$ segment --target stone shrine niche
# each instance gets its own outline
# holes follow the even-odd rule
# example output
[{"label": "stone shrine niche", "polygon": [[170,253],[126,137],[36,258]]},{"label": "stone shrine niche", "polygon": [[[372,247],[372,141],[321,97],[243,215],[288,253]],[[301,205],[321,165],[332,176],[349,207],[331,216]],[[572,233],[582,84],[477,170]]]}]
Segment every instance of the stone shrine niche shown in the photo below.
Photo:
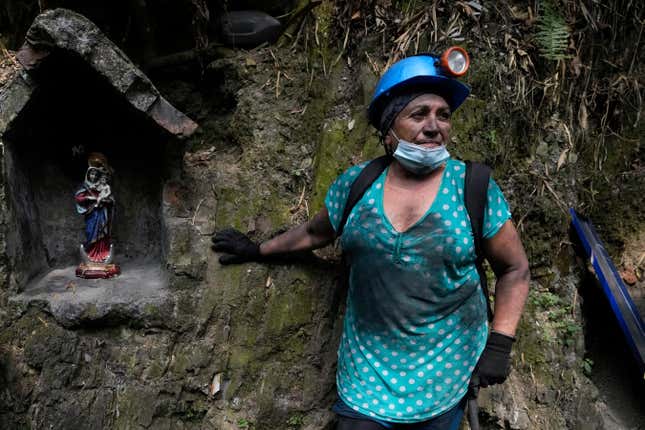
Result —
[{"label": "stone shrine niche", "polygon": [[88,155],[93,152],[104,153],[114,172],[112,186],[115,197],[115,215],[113,230],[116,259],[124,262],[159,262],[161,254],[161,188],[166,160],[166,146],[172,143],[152,124],[121,99],[94,73],[76,59],[59,56],[53,64],[48,64],[38,89],[5,138],[6,171],[15,228],[11,228],[8,243],[14,262],[16,281],[20,286],[47,268],[74,266],[80,261],[79,245],[82,241],[83,217],[78,215],[74,206],[74,193],[82,183],[88,166]]},{"label": "stone shrine niche", "polygon": [[[168,229],[174,221],[165,218],[162,201],[163,184],[177,175],[181,168],[182,146],[178,139],[190,135],[197,125],[165,101],[145,75],[87,19],[70,11],[57,9],[38,16],[27,34],[27,41],[16,56],[22,68],[0,92],[0,134],[4,150],[4,190],[7,213],[5,237],[7,260],[9,264],[9,287],[16,295],[12,300],[25,302],[46,301],[54,315],[59,311],[63,324],[74,325],[91,305],[93,314],[104,312],[109,319],[116,303],[119,315],[127,319],[127,307],[147,305],[150,300],[162,301],[168,277],[165,270]],[[76,212],[74,194],[83,183],[90,153],[103,153],[113,171],[111,189],[115,201],[113,229],[114,260],[121,268],[121,275],[111,279],[92,280],[76,277],[75,270],[81,260],[79,245],[84,242],[84,218]],[[73,288],[73,297],[67,302],[61,302],[60,295]]]}]

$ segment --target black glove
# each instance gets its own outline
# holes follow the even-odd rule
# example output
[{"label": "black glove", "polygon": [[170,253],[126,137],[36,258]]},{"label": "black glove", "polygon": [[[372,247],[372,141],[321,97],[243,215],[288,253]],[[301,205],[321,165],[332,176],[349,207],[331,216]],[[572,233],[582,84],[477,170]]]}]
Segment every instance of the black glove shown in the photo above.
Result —
[{"label": "black glove", "polygon": [[252,261],[257,261],[261,258],[259,244],[255,243],[244,234],[237,230],[228,228],[215,233],[212,238],[213,245],[211,247],[213,251],[224,253],[219,259],[220,264],[237,264]]},{"label": "black glove", "polygon": [[473,373],[472,382],[477,381],[480,387],[503,383],[510,373],[510,355],[513,344],[516,338],[496,332],[491,332],[484,350]]}]

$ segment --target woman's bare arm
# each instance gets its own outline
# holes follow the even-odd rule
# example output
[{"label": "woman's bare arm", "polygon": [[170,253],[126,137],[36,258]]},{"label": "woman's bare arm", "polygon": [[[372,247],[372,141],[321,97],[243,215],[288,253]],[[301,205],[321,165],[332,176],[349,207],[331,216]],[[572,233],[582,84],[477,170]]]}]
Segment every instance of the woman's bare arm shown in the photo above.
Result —
[{"label": "woman's bare arm", "polygon": [[265,242],[260,245],[260,254],[264,256],[299,251],[306,251],[321,248],[333,242],[336,236],[326,208],[322,208],[312,219],[305,223],[297,226]]},{"label": "woman's bare arm", "polygon": [[485,254],[497,278],[495,289],[494,317],[492,324],[492,330],[514,337],[528,293],[530,276],[528,260],[518,234],[512,222],[508,220],[494,237],[484,240],[483,246]]}]

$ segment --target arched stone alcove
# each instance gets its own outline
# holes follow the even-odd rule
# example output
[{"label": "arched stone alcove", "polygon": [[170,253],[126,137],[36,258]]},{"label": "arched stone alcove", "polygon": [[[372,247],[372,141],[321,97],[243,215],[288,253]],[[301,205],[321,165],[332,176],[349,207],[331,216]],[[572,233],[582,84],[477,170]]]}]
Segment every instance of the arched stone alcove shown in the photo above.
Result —
[{"label": "arched stone alcove", "polygon": [[[15,75],[0,91],[0,135],[2,139],[4,172],[3,179],[4,202],[8,214],[3,235],[8,266],[8,287],[15,301],[29,302],[44,301],[65,324],[75,324],[87,312],[110,317],[116,302],[117,314],[127,317],[127,308],[162,300],[169,276],[165,273],[168,239],[177,220],[169,219],[163,208],[162,196],[165,183],[178,176],[181,169],[182,150],[179,139],[191,135],[197,125],[168,103],[144,74],[87,19],[70,11],[57,9],[40,15],[29,30],[25,44],[18,53]],[[91,280],[76,278],[74,271],[80,260],[79,245],[83,240],[83,217],[75,212],[74,193],[82,183],[87,167],[87,155],[92,152],[103,153],[114,170],[112,187],[116,211],[113,227],[115,259],[122,267],[122,276],[108,280]],[[71,289],[75,290],[70,300],[60,300],[60,295]]]}]

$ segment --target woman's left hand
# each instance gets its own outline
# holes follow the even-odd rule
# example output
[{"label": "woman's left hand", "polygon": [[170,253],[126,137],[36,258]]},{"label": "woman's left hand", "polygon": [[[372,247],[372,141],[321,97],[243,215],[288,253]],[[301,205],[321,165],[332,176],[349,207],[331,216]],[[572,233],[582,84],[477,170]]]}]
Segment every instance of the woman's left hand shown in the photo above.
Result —
[{"label": "woman's left hand", "polygon": [[473,373],[473,379],[477,379],[479,387],[486,387],[490,385],[499,384],[503,383],[510,373],[510,355],[515,338],[496,332],[491,332],[488,339],[486,346]]}]

